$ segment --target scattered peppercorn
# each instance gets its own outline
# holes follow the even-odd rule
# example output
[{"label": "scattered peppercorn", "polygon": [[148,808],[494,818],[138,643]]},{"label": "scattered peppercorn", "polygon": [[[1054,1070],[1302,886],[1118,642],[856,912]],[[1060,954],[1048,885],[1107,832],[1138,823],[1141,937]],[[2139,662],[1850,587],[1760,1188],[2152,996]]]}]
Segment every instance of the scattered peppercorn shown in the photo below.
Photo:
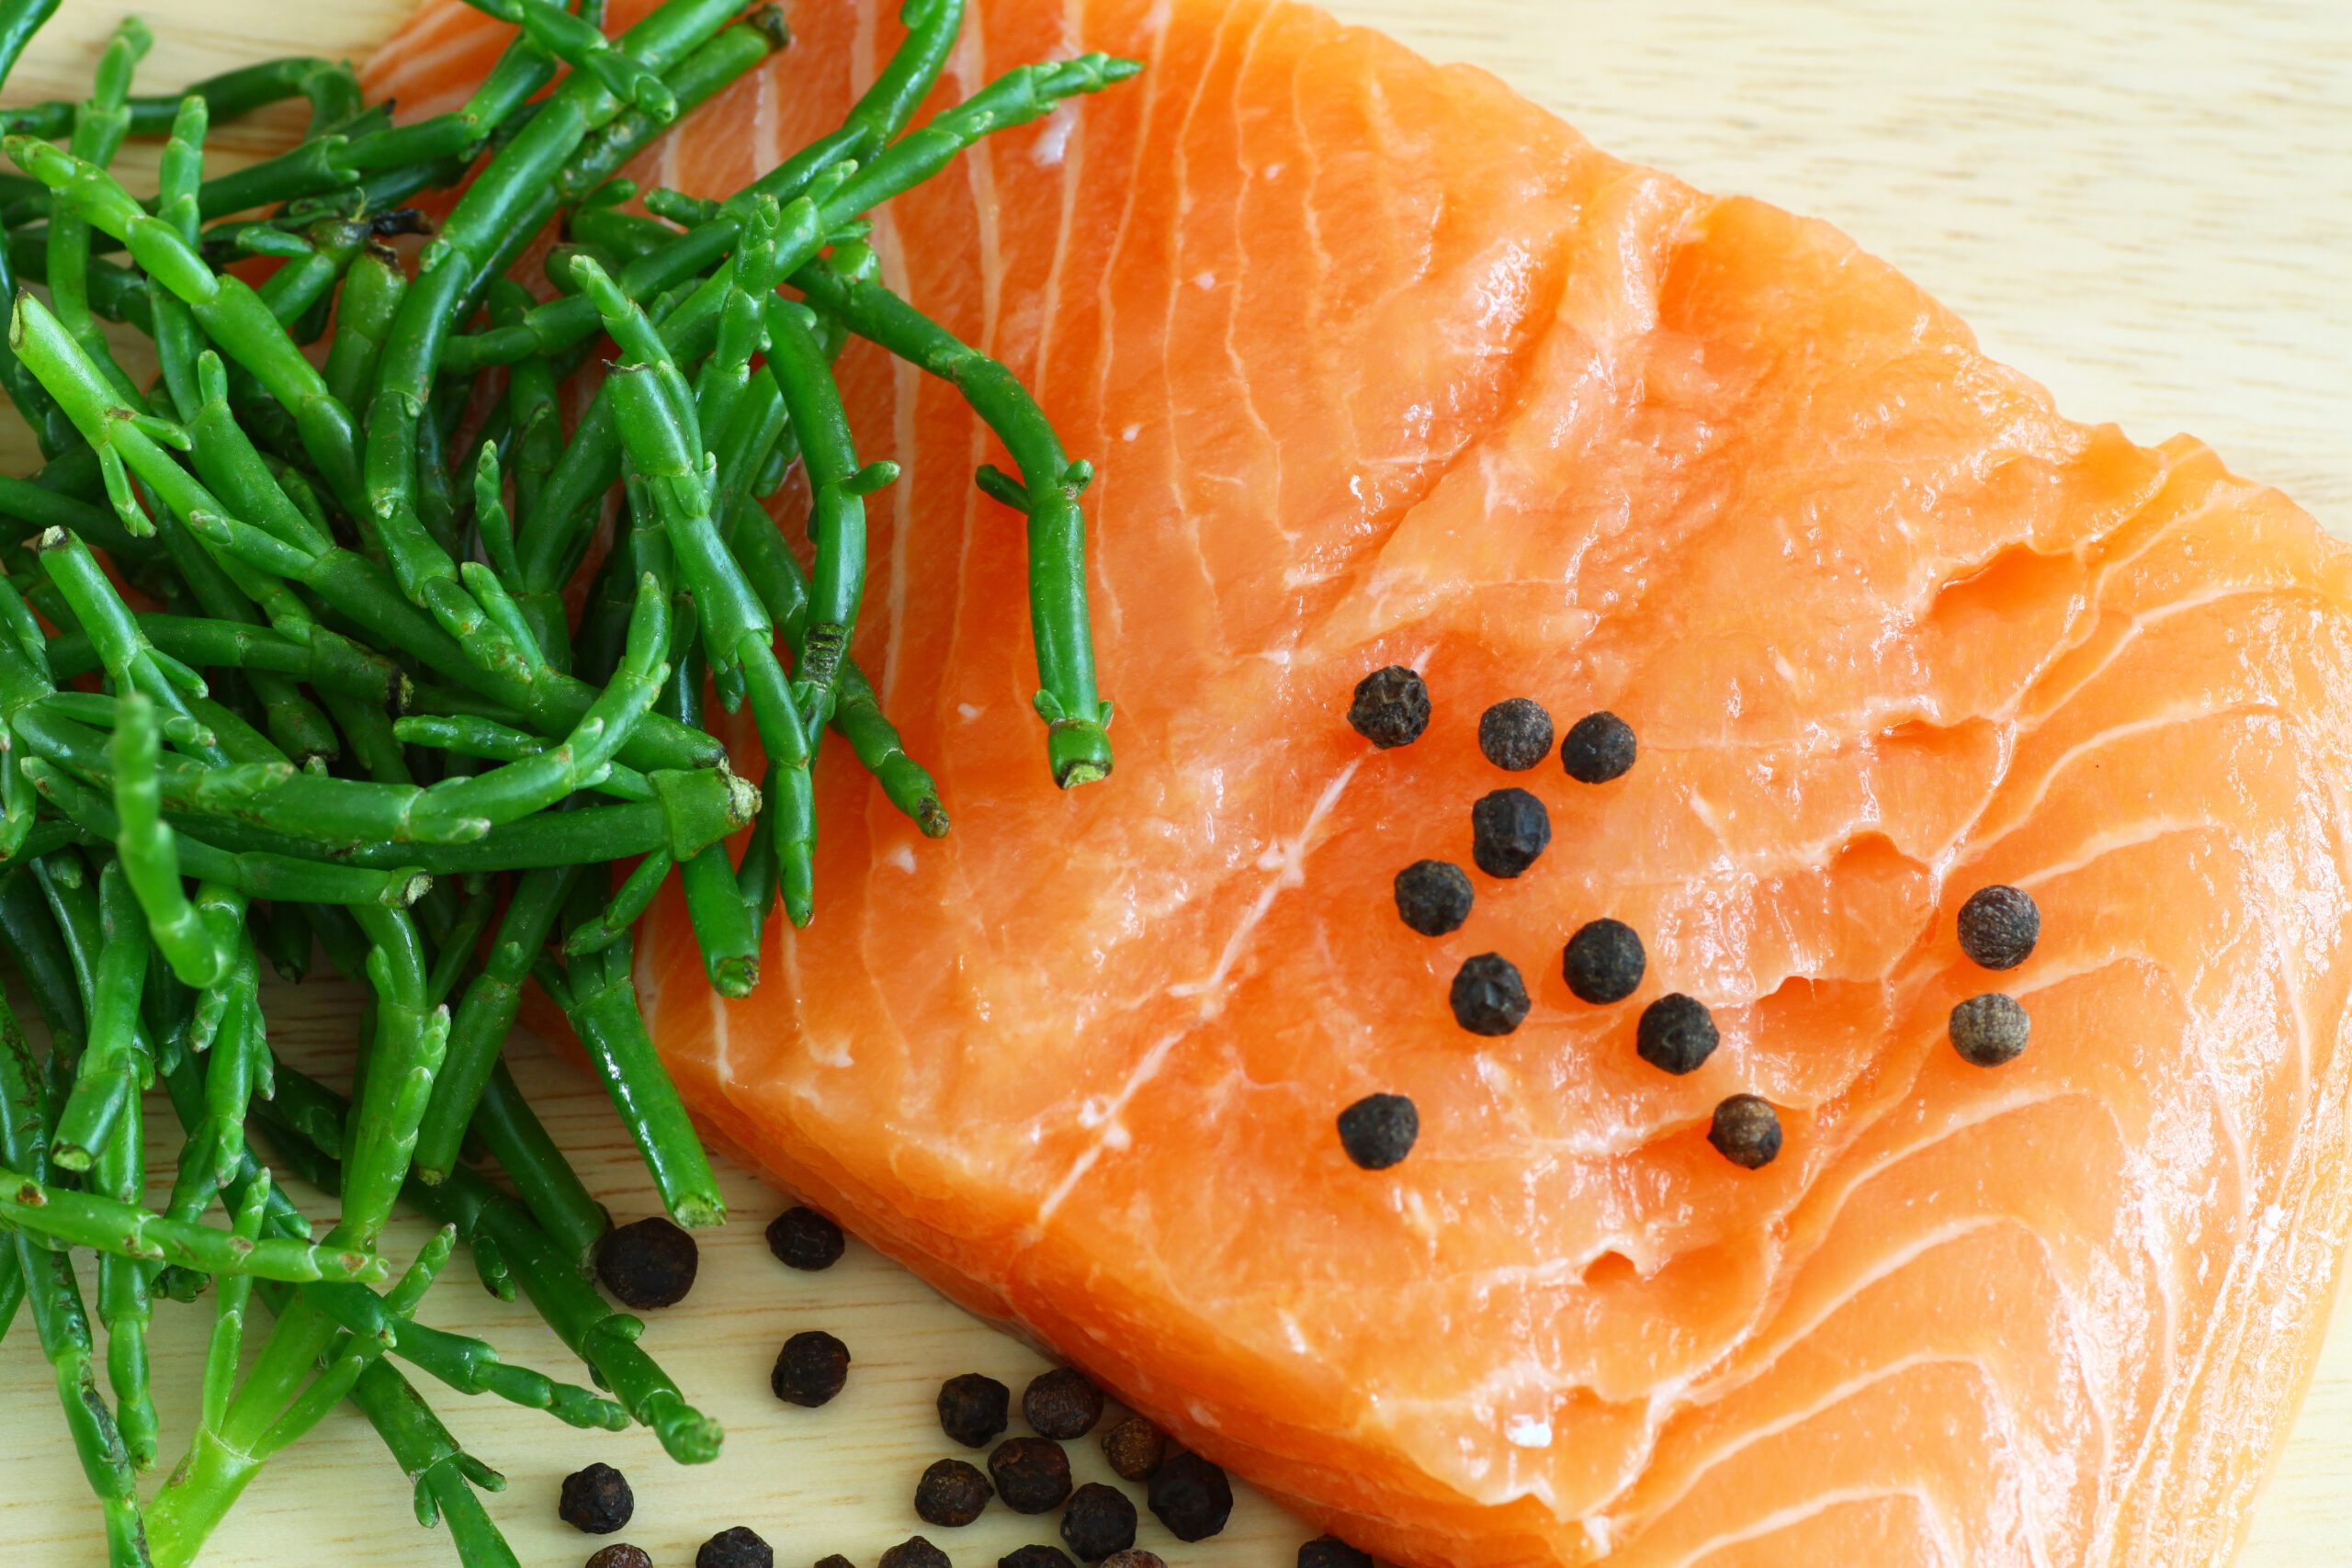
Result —
[{"label": "scattered peppercorn", "polygon": [[1123,1479],[1132,1482],[1144,1481],[1165,1457],[1167,1442],[1163,1434],[1147,1418],[1130,1415],[1108,1428],[1102,1438],[1102,1449],[1111,1469]]},{"label": "scattered peppercorn", "polygon": [[1134,1545],[1137,1517],[1133,1504],[1125,1495],[1105,1483],[1089,1483],[1074,1491],[1064,1512],[1059,1532],[1073,1553],[1083,1562],[1095,1562]]},{"label": "scattered peppercorn", "polygon": [[652,1568],[651,1558],[641,1549],[629,1543],[617,1543],[601,1549],[587,1560],[585,1568]]},{"label": "scattered peppercorn", "polygon": [[748,1527],[735,1526],[722,1531],[704,1542],[695,1554],[695,1568],[774,1568],[774,1553],[768,1543]]},{"label": "scattered peppercorn", "polygon": [[685,1298],[695,1280],[699,1255],[693,1236],[663,1217],[654,1216],[617,1228],[606,1235],[596,1252],[596,1270],[605,1288],[626,1306],[635,1311],[668,1307]]},{"label": "scattered peppercorn", "polygon": [[1348,1157],[1363,1169],[1377,1171],[1388,1168],[1404,1160],[1417,1140],[1419,1128],[1417,1109],[1411,1100],[1402,1096],[1384,1093],[1366,1096],[1344,1109],[1337,1119],[1340,1140]]},{"label": "scattered peppercorn", "polygon": [[942,1459],[927,1468],[919,1482],[913,1501],[918,1516],[929,1524],[953,1528],[969,1524],[983,1511],[993,1492],[986,1476],[976,1467],[962,1460]]},{"label": "scattered peppercorn", "polygon": [[1187,1543],[1217,1535],[1226,1526],[1234,1503],[1230,1483],[1222,1468],[1187,1450],[1171,1454],[1148,1480],[1148,1506],[1172,1535]]},{"label": "scattered peppercorn", "polygon": [[1770,1103],[1756,1096],[1742,1094],[1728,1098],[1716,1106],[1708,1140],[1727,1160],[1747,1169],[1756,1169],[1770,1163],[1781,1149],[1782,1135],[1777,1114]]},{"label": "scattered peppercorn", "polygon": [[1483,796],[1473,806],[1473,861],[1487,874],[1502,878],[1515,878],[1524,873],[1541,855],[1550,841],[1551,831],[1547,810],[1538,798],[1521,788],[1507,787]]},{"label": "scattered peppercorn", "polygon": [[2040,929],[2039,908],[2030,894],[2012,886],[1994,885],[1980,889],[1967,899],[1958,915],[1959,940],[1963,952],[1976,965],[1997,971],[2011,969],[2025,962],[2037,943]]},{"label": "scattered peppercorn", "polygon": [[1475,897],[1469,878],[1457,865],[1440,860],[1425,860],[1414,863],[1396,874],[1393,885],[1399,917],[1409,929],[1427,936],[1442,936],[1460,929],[1469,916]]},{"label": "scattered peppercorn", "polygon": [[1560,747],[1563,768],[1569,776],[1588,784],[1609,783],[1627,773],[1637,758],[1637,744],[1634,730],[1614,714],[1603,711],[1588,715],[1570,728]]},{"label": "scattered peppercorn", "polygon": [[807,1206],[796,1206],[784,1211],[765,1227],[765,1239],[774,1257],[787,1266],[802,1271],[819,1271],[830,1268],[843,1255],[846,1240],[838,1224]]},{"label": "scattered peppercorn", "polygon": [[844,1556],[838,1554],[831,1554],[814,1563],[813,1568],[855,1568],[855,1564]]},{"label": "scattered peppercorn", "polygon": [[1153,1552],[1138,1548],[1132,1548],[1106,1558],[1102,1568],[1167,1568],[1164,1560]]},{"label": "scattered peppercorn", "polygon": [[1018,1548],[999,1560],[998,1568],[1075,1568],[1069,1557],[1058,1549],[1049,1545],[1031,1544]]},{"label": "scattered peppercorn", "polygon": [[2028,1046],[2030,1035],[2030,1020],[2025,1009],[2011,997],[1999,993],[1987,993],[1966,999],[1953,1008],[1949,1020],[1949,1037],[1963,1061],[1979,1067],[1997,1066],[2016,1058]]},{"label": "scattered peppercorn", "polygon": [[806,1407],[819,1407],[831,1401],[843,1387],[852,1358],[843,1342],[827,1331],[810,1330],[795,1334],[784,1343],[772,1371],[771,1387],[777,1399]]},{"label": "scattered peppercorn", "polygon": [[1679,993],[1670,993],[1653,1001],[1641,1014],[1636,1029],[1637,1052],[1645,1062],[1678,1077],[1693,1071],[1704,1064],[1719,1043],[1719,1033],[1709,1009],[1694,998]]},{"label": "scattered peppercorn", "polygon": [[1356,731],[1383,750],[1411,743],[1424,732],[1431,712],[1427,687],[1419,674],[1403,666],[1387,666],[1363,678],[1355,687],[1348,718]]},{"label": "scattered peppercorn", "polygon": [[1373,1561],[1369,1554],[1355,1548],[1334,1536],[1326,1535],[1301,1544],[1296,1554],[1296,1568],[1372,1568]]},{"label": "scattered peppercorn", "polygon": [[1606,1004],[1623,1000],[1639,987],[1645,970],[1645,953],[1639,936],[1631,927],[1612,919],[1603,918],[1588,922],[1575,932],[1564,950],[1563,975],[1573,994],[1587,1003]]},{"label": "scattered peppercorn", "polygon": [[1016,1513],[1042,1514],[1064,1503],[1073,1489],[1069,1458],[1058,1443],[1044,1438],[1012,1438],[1000,1443],[988,1459],[989,1471],[999,1496]]},{"label": "scattered peppercorn", "polygon": [[563,1521],[588,1534],[612,1534],[627,1525],[633,1513],[633,1496],[627,1480],[619,1471],[598,1461],[565,1477],[560,1487],[559,1516]]},{"label": "scattered peppercorn", "polygon": [[948,1555],[923,1537],[917,1535],[884,1551],[879,1560],[878,1568],[953,1568]]},{"label": "scattered peppercorn", "polygon": [[1508,771],[1525,771],[1537,765],[1549,755],[1554,739],[1553,719],[1541,705],[1526,697],[1513,697],[1489,706],[1481,716],[1478,733],[1480,750],[1491,763]]},{"label": "scattered peppercorn", "polygon": [[1039,1435],[1055,1439],[1074,1439],[1091,1431],[1102,1416],[1104,1403],[1102,1392],[1084,1374],[1072,1368],[1057,1368],[1035,1377],[1024,1389],[1022,1404],[1023,1418]]},{"label": "scattered peppercorn", "polygon": [[1473,956],[1463,964],[1451,985],[1450,1005],[1459,1025],[1475,1033],[1490,1036],[1510,1034],[1522,1022],[1530,1005],[1524,985],[1515,965],[1498,954],[1490,953]]},{"label": "scattered peppercorn", "polygon": [[945,1381],[937,1397],[937,1409],[943,1429],[949,1438],[969,1448],[985,1448],[1008,1427],[1011,1392],[1005,1384],[979,1373],[967,1373]]}]

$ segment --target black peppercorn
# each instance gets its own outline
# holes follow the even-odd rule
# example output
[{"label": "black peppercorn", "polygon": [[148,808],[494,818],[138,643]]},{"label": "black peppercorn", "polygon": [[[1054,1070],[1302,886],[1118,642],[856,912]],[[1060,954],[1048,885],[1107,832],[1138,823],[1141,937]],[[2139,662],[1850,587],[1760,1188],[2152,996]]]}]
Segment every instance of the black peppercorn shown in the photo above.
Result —
[{"label": "black peppercorn", "polygon": [[838,1554],[831,1554],[819,1560],[812,1568],[855,1568],[855,1564],[844,1556]]},{"label": "black peppercorn", "polygon": [[1645,1062],[1677,1076],[1690,1073],[1704,1064],[1719,1043],[1719,1033],[1708,1008],[1694,998],[1679,993],[1670,993],[1653,1001],[1642,1013],[1636,1027],[1637,1052]]},{"label": "black peppercorn", "polygon": [[2029,893],[2011,886],[1995,885],[1979,889],[1965,901],[1958,916],[1959,942],[1965,954],[1979,966],[1996,971],[2011,969],[2027,961],[2038,942],[2040,920],[2038,907]]},{"label": "black peppercorn", "polygon": [[1606,1004],[1623,1000],[1639,987],[1645,970],[1645,954],[1639,936],[1630,926],[1605,917],[1587,923],[1575,932],[1564,950],[1563,974],[1573,994],[1587,1003]]},{"label": "black peppercorn", "polygon": [[1233,1504],[1231,1486],[1224,1470],[1188,1450],[1172,1454],[1149,1478],[1147,1499],[1151,1511],[1177,1539],[1189,1542],[1215,1536],[1226,1527]]},{"label": "black peppercorn", "polygon": [[1102,1441],[1102,1451],[1111,1469],[1123,1479],[1132,1482],[1144,1481],[1165,1457],[1168,1443],[1164,1436],[1148,1418],[1130,1415],[1105,1430]]},{"label": "black peppercorn", "polygon": [[806,1272],[826,1269],[840,1259],[846,1247],[843,1233],[834,1222],[809,1207],[796,1206],[784,1211],[765,1227],[765,1239],[773,1256],[787,1266]]},{"label": "black peppercorn", "polygon": [[2026,1011],[2015,999],[2002,993],[1985,993],[1963,1001],[1953,1008],[1949,1020],[1949,1038],[1961,1057],[1973,1066],[1987,1067],[2001,1066],[2020,1055],[2030,1042],[2030,1020]]},{"label": "black peppercorn", "polygon": [[884,1551],[879,1560],[878,1568],[953,1568],[948,1554],[918,1534]]},{"label": "black peppercorn", "polygon": [[1403,666],[1387,666],[1363,678],[1356,686],[1348,716],[1350,724],[1365,738],[1383,750],[1412,743],[1424,732],[1430,715],[1430,694],[1420,675]]},{"label": "black peppercorn", "polygon": [[1296,1568],[1373,1568],[1371,1556],[1334,1536],[1326,1535],[1301,1544],[1296,1554]]},{"label": "black peppercorn", "polygon": [[1134,1545],[1137,1517],[1133,1504],[1125,1494],[1104,1483],[1090,1483],[1076,1489],[1066,1506],[1059,1530],[1067,1545],[1081,1562],[1094,1562]]},{"label": "black peppercorn", "polygon": [[1426,936],[1442,936],[1460,929],[1469,916],[1475,897],[1469,878],[1457,865],[1440,860],[1422,860],[1396,874],[1394,891],[1398,915],[1408,928]]},{"label": "black peppercorn", "polygon": [[1511,1033],[1524,1019],[1531,1004],[1517,967],[1498,953],[1476,954],[1464,963],[1451,984],[1450,1003],[1455,1019],[1462,1028],[1481,1035],[1496,1036]]},{"label": "black peppercorn", "polygon": [[1553,722],[1546,709],[1530,698],[1515,697],[1492,705],[1481,716],[1478,732],[1480,750],[1490,762],[1508,771],[1525,771],[1537,765],[1549,754],[1554,738]]},{"label": "black peppercorn", "polygon": [[1419,1131],[1417,1108],[1408,1098],[1392,1094],[1373,1094],[1358,1100],[1340,1112],[1336,1122],[1343,1151],[1361,1168],[1376,1171],[1388,1168],[1403,1161],[1416,1142]]},{"label": "black peppercorn", "polygon": [[1092,1429],[1103,1412],[1103,1395],[1081,1372],[1070,1368],[1057,1368],[1033,1378],[1023,1392],[1022,1405],[1023,1418],[1039,1435],[1055,1439],[1074,1439]]},{"label": "black peppercorn", "polygon": [[1617,716],[1604,711],[1586,716],[1570,728],[1561,745],[1562,766],[1569,776],[1586,784],[1598,784],[1612,781],[1626,773],[1636,760],[1637,745],[1634,731]]},{"label": "black peppercorn", "polygon": [[937,1397],[937,1409],[943,1429],[949,1438],[969,1448],[985,1448],[1009,1426],[1010,1391],[1005,1384],[979,1373],[967,1373],[945,1381]]},{"label": "black peppercorn", "polygon": [[1509,786],[1486,795],[1473,805],[1473,861],[1487,874],[1502,878],[1515,878],[1524,873],[1541,856],[1552,838],[1548,813],[1543,803],[1529,792]]},{"label": "black peppercorn", "polygon": [[1775,1110],[1761,1098],[1743,1094],[1727,1098],[1716,1107],[1707,1140],[1729,1161],[1751,1171],[1770,1163],[1781,1149],[1782,1134]]},{"label": "black peppercorn", "polygon": [[980,1515],[993,1493],[989,1483],[978,1468],[961,1460],[943,1459],[927,1467],[920,1480],[913,1498],[917,1514],[927,1523],[950,1528],[967,1525]]},{"label": "black peppercorn", "polygon": [[704,1542],[695,1554],[695,1568],[774,1568],[774,1552],[763,1539],[747,1527],[736,1526],[722,1531]]},{"label": "black peppercorn", "polygon": [[1069,1557],[1058,1549],[1049,1545],[1031,1544],[1018,1548],[999,1560],[998,1568],[1074,1568]]},{"label": "black peppercorn", "polygon": [[630,1543],[617,1543],[605,1547],[592,1555],[585,1563],[585,1568],[652,1568],[651,1558],[641,1549]]},{"label": "black peppercorn", "polygon": [[811,1329],[790,1336],[782,1348],[772,1371],[771,1384],[776,1398],[805,1407],[819,1407],[832,1400],[842,1389],[852,1358],[843,1342],[830,1333]]},{"label": "black peppercorn", "polygon": [[990,1454],[987,1464],[998,1495],[1012,1510],[1023,1514],[1044,1513],[1063,1504],[1073,1488],[1069,1457],[1057,1442],[1042,1438],[1013,1438],[1000,1443]]},{"label": "black peppercorn", "polygon": [[656,1216],[619,1227],[606,1235],[596,1252],[596,1270],[605,1288],[631,1311],[672,1306],[685,1297],[695,1282],[698,1266],[698,1250],[693,1236],[666,1219]]},{"label": "black peppercorn", "polygon": [[1153,1552],[1138,1548],[1131,1548],[1105,1559],[1101,1568],[1167,1568],[1164,1560]]},{"label": "black peppercorn", "polygon": [[560,1487],[559,1516],[563,1521],[588,1534],[611,1534],[627,1525],[633,1514],[633,1496],[627,1480],[619,1471],[598,1461],[565,1477]]}]

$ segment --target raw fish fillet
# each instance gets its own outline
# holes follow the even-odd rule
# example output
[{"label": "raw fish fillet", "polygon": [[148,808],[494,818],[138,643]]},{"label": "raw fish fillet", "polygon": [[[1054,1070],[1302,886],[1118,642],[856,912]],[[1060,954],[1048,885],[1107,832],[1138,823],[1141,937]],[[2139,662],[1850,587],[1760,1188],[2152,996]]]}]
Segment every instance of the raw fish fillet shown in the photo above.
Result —
[{"label": "raw fish fillet", "polygon": [[[1119,763],[1107,784],[1057,794],[1043,761],[1019,519],[972,486],[994,445],[951,389],[860,345],[842,363],[862,454],[906,467],[874,503],[873,573],[856,647],[956,821],[925,841],[830,739],[820,766],[818,919],[772,933],[752,998],[714,998],[677,902],[649,917],[637,973],[661,1044],[695,1109],[741,1154],[967,1305],[1053,1346],[1201,1450],[1364,1549],[1416,1568],[1578,1564],[2216,1564],[2231,1556],[2317,1355],[2346,1235],[2346,746],[2352,732],[2352,574],[2307,514],[2185,437],[2152,448],[2059,416],[2036,383],[1984,358],[1955,316],[1832,228],[1611,158],[1497,82],[1279,0],[977,0],[939,104],[1016,63],[1099,48],[1145,61],[1140,79],[989,142],[880,216],[885,278],[1023,376],[1099,478],[1088,496],[1097,637]],[[643,159],[639,177],[721,197],[833,123],[900,34],[875,0],[802,0],[793,46]],[[1423,857],[1469,863],[1472,801],[1510,784],[1548,806],[1552,847],[1516,881],[1479,875],[1467,925],[1433,940],[1399,922],[1390,878]],[[1481,710],[1508,696],[1630,721],[1640,761],[1613,784],[1494,768],[1475,743]],[[456,102],[507,35],[453,0],[431,0],[369,73],[411,114]],[[2043,935],[2023,967],[1994,976],[1962,956],[1955,911],[1988,883],[2030,890]],[[1579,1003],[1560,975],[1566,936],[1604,914],[1641,933],[1648,976],[1628,1002]],[[1425,672],[1435,716],[1417,744],[1376,751],[1345,720],[1356,681],[1391,662]],[[1712,1008],[1723,1043],[1700,1071],[1671,1078],[1634,1055],[1638,1012],[1670,990]],[[1459,964],[1491,950],[1526,975],[1533,1009],[1514,1034],[1468,1034],[1446,1001]],[[2005,1067],[1967,1066],[1945,1038],[1954,1002],[1997,987],[2030,1010],[2031,1046]],[[1419,1145],[1378,1174],[1343,1156],[1335,1115],[1375,1090],[1417,1101]],[[1744,1091],[1778,1107],[1786,1147],[1752,1173],[1709,1147],[1712,1107]]]}]

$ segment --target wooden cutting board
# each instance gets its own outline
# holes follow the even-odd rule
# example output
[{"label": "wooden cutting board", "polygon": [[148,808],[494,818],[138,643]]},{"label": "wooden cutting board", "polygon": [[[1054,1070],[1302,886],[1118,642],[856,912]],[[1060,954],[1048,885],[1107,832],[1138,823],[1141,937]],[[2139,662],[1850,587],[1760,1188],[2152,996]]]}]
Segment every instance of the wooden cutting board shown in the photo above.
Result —
[{"label": "wooden cutting board", "polygon": [[[1342,0],[1341,16],[1385,28],[1432,56],[1491,68],[1614,151],[1837,221],[1974,321],[1991,352],[2043,378],[2074,413],[2114,418],[2143,441],[2190,429],[2352,536],[2352,310],[2341,260],[2352,252],[2352,6],[2017,0],[1926,8],[1897,0],[1607,4],[1591,0]],[[1045,1363],[862,1247],[825,1275],[795,1275],[768,1258],[758,1233],[784,1201],[730,1169],[731,1224],[704,1240],[702,1280],[687,1303],[654,1317],[646,1343],[730,1434],[720,1462],[691,1472],[669,1466],[644,1433],[583,1434],[488,1401],[431,1394],[455,1433],[512,1483],[492,1507],[526,1565],[577,1564],[595,1544],[554,1519],[559,1478],[594,1458],[621,1466],[637,1483],[638,1517],[625,1534],[675,1568],[716,1529],[751,1523],[794,1565],[839,1551],[863,1564],[917,1529],[910,1496],[922,1467],[952,1450],[929,1411],[938,1381],[974,1369],[1018,1384]],[[447,1542],[418,1534],[401,1480],[368,1427],[345,1410],[266,1470],[204,1558],[238,1568],[449,1562]],[[102,1562],[93,1514],[28,1325],[0,1343],[0,1524],[7,1562],[42,1567]],[[162,41],[141,81],[152,91],[276,52],[361,55],[404,15],[408,0],[162,0],[140,7]],[[2352,1517],[2352,1329],[2339,1325],[2241,1561],[2253,1568],[2342,1562]],[[587,1179],[623,1220],[654,1210],[622,1134],[595,1088],[521,1041],[515,1071]],[[1275,1568],[1308,1531],[1245,1491],[1225,1536],[1185,1548],[1146,1517],[1141,1541],[1177,1567]],[[501,1306],[466,1280],[462,1259],[428,1305],[427,1320],[489,1337],[514,1359],[575,1379],[579,1369],[527,1309]],[[8,98],[80,96],[98,44],[124,8],[114,0],[72,0],[17,73]],[[839,1333],[855,1358],[847,1392],[818,1413],[778,1405],[764,1384],[776,1346],[808,1326]],[[272,991],[272,1032],[300,1063],[344,1052],[358,998],[339,981]],[[207,1312],[164,1305],[155,1341],[168,1461],[187,1432]],[[1051,1531],[995,1507],[965,1531],[930,1531],[967,1568]],[[266,152],[292,123],[268,118],[226,133]],[[1091,1441],[1072,1445],[1082,1479],[1110,1479]],[[22,433],[0,433],[0,462],[23,467]],[[412,1224],[389,1242],[403,1257],[423,1234]]]}]

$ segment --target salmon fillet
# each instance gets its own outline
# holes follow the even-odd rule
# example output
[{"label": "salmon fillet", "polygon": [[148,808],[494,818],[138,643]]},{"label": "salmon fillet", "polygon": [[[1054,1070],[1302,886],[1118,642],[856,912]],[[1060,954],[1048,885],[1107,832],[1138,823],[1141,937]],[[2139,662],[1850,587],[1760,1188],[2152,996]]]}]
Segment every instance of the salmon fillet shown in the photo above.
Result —
[{"label": "salmon fillet", "polygon": [[[1278,0],[978,0],[941,103],[1018,62],[1098,48],[1145,61],[1138,81],[987,143],[880,216],[886,280],[1018,371],[1099,477],[1088,497],[1097,637],[1119,763],[1106,784],[1057,794],[1036,725],[1020,519],[973,489],[974,466],[1004,459],[952,390],[859,345],[842,363],[862,453],[906,468],[879,498],[860,655],[955,816],[950,838],[926,842],[830,739],[820,766],[818,920],[771,933],[755,996],[716,998],[676,902],[647,918],[637,976],[660,1044],[695,1110],[743,1156],[970,1307],[1054,1347],[1204,1453],[1366,1550],[1418,1568],[1570,1564],[2216,1564],[2231,1555],[2315,1359],[2346,1235],[2346,749],[2352,728],[2352,575],[2307,515],[2185,437],[2152,449],[2060,417],[2034,382],[1984,357],[1956,317],[1830,227],[1612,159],[1498,83]],[[900,34],[876,0],[802,0],[795,46],[647,155],[639,176],[718,197],[833,123]],[[1472,802],[1510,784],[1545,803],[1553,846],[1522,877],[1479,876],[1467,924],[1432,939],[1399,922],[1390,879],[1424,857],[1469,863]],[[1640,760],[1609,785],[1493,767],[1475,740],[1481,710],[1509,696],[1629,721]],[[504,29],[433,0],[369,71],[407,112],[447,107],[486,64]],[[2043,936],[2022,968],[1989,977],[1957,945],[1959,904],[1995,882],[2032,893]],[[1640,933],[1648,971],[1630,1001],[1589,1006],[1561,977],[1561,943],[1601,915]],[[1425,674],[1434,716],[1416,744],[1377,750],[1345,718],[1358,679],[1390,663]],[[1723,1043],[1699,1071],[1669,1077],[1635,1055],[1635,1018],[1668,991],[1712,1008]],[[1513,1034],[1469,1034],[1447,1005],[1457,966],[1494,951],[1527,976],[1532,1009]],[[2031,1047],[2004,1067],[1968,1066],[1945,1038],[1954,1003],[1997,987],[2030,1010]],[[1416,1101],[1420,1141],[1390,1170],[1351,1164],[1333,1119],[1374,1091]],[[1750,1172],[1709,1147],[1712,1108],[1738,1092],[1778,1107],[1784,1150]]]}]

